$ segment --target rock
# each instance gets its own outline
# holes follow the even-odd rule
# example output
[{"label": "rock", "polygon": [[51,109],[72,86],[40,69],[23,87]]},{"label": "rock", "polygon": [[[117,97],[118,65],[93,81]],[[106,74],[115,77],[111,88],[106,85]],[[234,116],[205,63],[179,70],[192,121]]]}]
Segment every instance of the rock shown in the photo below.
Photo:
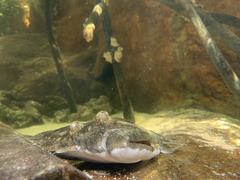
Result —
[{"label": "rock", "polygon": [[[0,76],[0,88],[4,90],[16,89],[19,92],[25,91],[30,86],[29,82],[30,83],[46,73],[42,70],[47,67],[53,69],[55,64],[51,60],[51,55],[49,47],[46,36],[42,34],[34,34],[28,33],[30,34],[22,34],[12,35],[0,37],[0,45],[1,43],[0,54],[1,59],[0,62],[0,67],[1,71]],[[26,94],[26,96],[30,96],[32,94]]]},{"label": "rock", "polygon": [[35,115],[39,115],[39,112],[41,108],[42,110],[42,105],[39,103],[35,101],[31,100],[30,100],[24,103],[24,109],[25,111]]},{"label": "rock", "polygon": [[35,108],[34,111],[34,112],[19,109],[12,109],[0,103],[0,121],[1,121],[13,127],[14,128],[21,128],[36,124],[42,124],[43,122],[41,116]]},{"label": "rock", "polygon": [[78,105],[77,108],[77,112],[75,113],[69,113],[69,111],[65,109],[66,110],[63,110],[57,111],[54,115],[53,121],[58,122],[63,122],[82,121],[86,121],[91,119],[95,116],[97,112],[102,111],[106,111],[110,113],[112,112],[112,107],[109,101],[108,97],[104,96],[99,96],[101,97],[89,99],[89,101],[82,105]]},{"label": "rock", "polygon": [[106,111],[110,113],[112,112],[112,107],[109,101],[109,98],[105,96],[100,96],[97,98],[93,98],[88,101],[85,105],[93,109],[93,111],[97,112],[102,111]]},{"label": "rock", "polygon": [[[215,113],[200,109],[190,108],[181,108],[167,111],[162,111],[152,114],[136,113],[136,124],[150,130],[154,131],[164,136],[164,147],[166,146],[173,151],[168,151],[168,154],[161,154],[157,157],[149,161],[129,165],[111,164],[79,163],[75,163],[78,169],[87,173],[94,179],[114,180],[117,179],[141,179],[145,180],[166,179],[231,179],[235,180],[240,178],[240,125],[239,120],[219,113]],[[2,129],[0,129],[0,135],[1,135]],[[0,138],[0,146],[1,144],[1,137]]]},{"label": "rock", "polygon": [[[15,92],[13,96],[14,98],[17,96],[21,97],[25,100],[32,100],[40,102],[43,106],[41,112],[46,115],[52,115],[55,111],[67,108],[67,104],[64,98],[64,94],[61,88],[61,85],[56,72],[56,68],[54,63],[46,35],[38,33],[19,34],[0,37],[0,90]],[[77,103],[85,103],[90,99],[101,95],[114,96],[114,92],[111,88],[111,82],[110,84],[98,81],[92,78],[91,71],[94,65],[94,60],[96,59],[97,53],[96,48],[88,48],[90,49],[74,54],[63,55],[64,67],[66,76],[72,86],[74,97]]]},{"label": "rock", "polygon": [[21,128],[36,124],[40,124],[44,122],[43,121],[41,114],[40,115],[40,110],[42,107],[40,104],[34,101],[24,101],[13,92],[0,91],[0,121],[1,121],[15,128]]},{"label": "rock", "polygon": [[1,103],[5,105],[9,106],[13,108],[17,106],[21,106],[21,107],[25,106],[20,102],[24,102],[24,98],[19,95],[16,91],[8,91],[0,90],[0,103]]},{"label": "rock", "polygon": [[[192,24],[187,22],[181,17],[160,1],[154,0],[131,1],[127,0],[116,0],[111,2],[109,7],[113,28],[113,33],[123,48],[124,57],[123,55],[122,67],[126,81],[129,86],[130,93],[134,108],[138,111],[148,112],[156,111],[174,106],[180,106],[190,99],[194,99],[200,105],[217,112],[223,112],[236,117],[240,117],[239,105],[230,91],[226,87],[223,81],[210,60]],[[57,29],[60,44],[63,50],[74,53],[85,50],[92,47],[98,48],[100,58],[104,52],[103,35],[101,28],[97,28],[94,39],[92,43],[87,43],[83,38],[82,33],[79,29],[79,24],[83,24],[85,20],[92,11],[95,1],[89,0],[83,0],[73,1],[62,1],[59,6],[61,14],[58,18],[58,25]],[[236,5],[236,0],[223,0],[220,2],[204,0],[198,0],[197,3],[203,5],[204,9],[225,13],[240,17],[239,11]],[[230,63],[236,70],[240,68],[236,54],[227,48],[221,41],[221,37],[218,38],[217,43]],[[236,34],[240,35],[239,29],[233,29]]]},{"label": "rock", "polygon": [[65,110],[60,110],[54,113],[54,117],[53,117],[52,121],[57,122],[67,122],[68,120],[69,110],[67,109],[63,109]]},{"label": "rock", "polygon": [[155,114],[136,114],[136,123],[141,126],[159,133],[165,137],[165,144],[174,151],[167,154],[161,154],[157,157],[147,162],[129,165],[121,165],[107,164],[101,165],[90,163],[85,163],[78,165],[78,168],[87,172],[95,179],[104,179],[108,180],[121,179],[139,179],[144,180],[167,179],[231,179],[235,180],[240,178],[240,124],[238,120],[225,115],[192,108],[186,109],[177,109],[169,111],[161,111]]},{"label": "rock", "polygon": [[179,135],[177,138],[179,143],[186,143],[181,148],[170,154],[162,155],[150,161],[137,164],[127,165],[104,165],[100,166],[95,164],[86,163],[82,164],[78,167],[80,170],[84,170],[95,179],[104,179],[108,180],[121,179],[139,179],[144,180],[167,179],[225,179],[239,179],[240,175],[240,151],[229,152],[222,149],[217,148],[213,147],[208,147],[201,143],[194,141],[191,137],[183,135]]},{"label": "rock", "polygon": [[50,115],[51,115],[55,112],[60,110],[68,108],[67,102],[66,101],[63,97],[57,96],[47,96],[43,98],[42,103],[44,104],[43,109],[43,114]]},{"label": "rock", "polygon": [[78,170],[69,164],[42,150],[37,146],[33,144],[21,135],[17,134],[10,128],[0,123],[0,147],[1,145],[0,154],[0,172],[2,180],[30,179],[36,180],[41,179],[45,180],[72,179],[90,179],[90,176]]},{"label": "rock", "polygon": [[1,103],[5,101],[6,100],[6,96],[5,91],[0,91],[0,101]]}]

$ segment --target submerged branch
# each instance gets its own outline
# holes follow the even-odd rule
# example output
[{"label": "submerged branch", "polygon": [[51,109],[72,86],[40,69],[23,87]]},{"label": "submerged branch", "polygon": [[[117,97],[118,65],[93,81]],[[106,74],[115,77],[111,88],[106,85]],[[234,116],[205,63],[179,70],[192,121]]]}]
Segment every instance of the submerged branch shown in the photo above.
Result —
[{"label": "submerged branch", "polygon": [[[222,25],[223,24],[230,25],[234,27],[240,28],[240,19],[236,17],[224,14],[218,13],[207,12],[201,8],[196,8],[195,10],[201,18],[201,19],[213,37],[222,39],[227,47],[231,49],[240,56],[240,38],[235,34]],[[160,2],[166,5],[185,18],[190,19],[184,10],[183,4],[178,3],[176,0],[160,0]]]},{"label": "submerged branch", "polygon": [[133,123],[135,122],[135,119],[132,105],[128,94],[128,90],[125,79],[124,78],[122,70],[120,66],[119,61],[115,55],[115,53],[117,53],[113,46],[113,44],[111,41],[112,36],[111,21],[110,16],[108,12],[107,7],[104,12],[103,18],[104,18],[103,22],[105,38],[107,49],[108,52],[110,52],[113,58],[112,63],[114,73],[118,89],[119,94],[123,109],[124,117],[126,119]]},{"label": "submerged branch", "polygon": [[216,21],[215,20],[213,17],[201,9],[198,9],[197,11],[202,19],[204,19],[204,23],[208,29],[209,29],[211,34],[216,38],[221,38],[221,39],[227,47],[231,49],[240,57],[240,39],[236,34],[229,30],[227,28]]},{"label": "submerged branch", "polygon": [[234,16],[228,15],[229,14],[219,13],[212,12],[208,13],[210,15],[217,21],[222,24],[223,24],[237,28],[239,28],[240,30],[240,19]]},{"label": "submerged branch", "polygon": [[91,14],[84,24],[83,36],[87,42],[90,42],[93,38],[96,23],[99,18],[102,17],[103,28],[104,32],[105,44],[107,52],[105,54],[104,52],[104,57],[107,62],[112,63],[113,70],[115,79],[123,110],[124,118],[130,122],[134,123],[135,121],[133,108],[129,97],[128,90],[125,79],[124,78],[122,70],[119,63],[121,62],[122,54],[122,47],[118,44],[117,39],[112,36],[112,29],[110,16],[108,10],[108,1],[106,0],[96,0],[97,3],[94,8]]},{"label": "submerged branch", "polygon": [[185,12],[191,20],[197,31],[201,39],[203,44],[207,50],[208,53],[211,59],[213,64],[214,64],[218,71],[221,75],[225,83],[233,93],[233,94],[237,95],[238,99],[240,96],[240,81],[237,75],[233,70],[221,52],[215,44],[211,36],[202,20],[200,16],[193,6],[189,0],[179,0],[183,7]]},{"label": "submerged branch", "polygon": [[[226,14],[222,13],[211,12],[205,11],[204,12],[211,16],[217,21],[222,24],[223,24],[237,28],[240,28],[240,18]],[[160,2],[161,3],[167,6],[177,12],[181,14],[184,9],[182,5],[177,2],[177,0],[159,0]]]},{"label": "submerged branch", "polygon": [[75,101],[73,95],[72,89],[70,84],[66,78],[62,62],[62,58],[61,56],[59,47],[56,40],[55,35],[53,24],[53,16],[52,14],[56,5],[57,1],[55,0],[45,0],[45,11],[46,25],[47,29],[48,37],[49,42],[52,53],[53,59],[56,66],[56,68],[64,93],[65,96],[69,106],[70,111],[72,112],[76,112],[77,110]]},{"label": "submerged branch", "polygon": [[84,24],[83,25],[84,29],[83,31],[83,35],[84,39],[88,42],[92,41],[93,39],[95,28],[96,25],[98,21],[100,16],[102,15],[103,11],[104,4],[103,2],[99,2],[99,3],[95,5],[93,10],[92,12],[86,20]]}]

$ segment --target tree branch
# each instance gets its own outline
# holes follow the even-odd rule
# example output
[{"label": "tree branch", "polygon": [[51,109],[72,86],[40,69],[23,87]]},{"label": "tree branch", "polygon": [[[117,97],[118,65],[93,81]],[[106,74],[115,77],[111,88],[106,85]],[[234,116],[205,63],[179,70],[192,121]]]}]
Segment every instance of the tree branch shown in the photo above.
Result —
[{"label": "tree branch", "polygon": [[[201,19],[204,24],[214,38],[216,39],[218,38],[222,40],[226,46],[232,50],[240,57],[240,38],[235,34],[220,23],[220,22],[225,24],[227,25],[231,25],[235,27],[239,27],[240,29],[240,19],[236,17],[224,14],[207,12],[201,8],[195,8],[196,13],[197,12]],[[160,2],[166,5],[185,18],[189,19],[189,18],[184,9],[183,5],[175,0],[160,0]],[[215,21],[218,20],[219,22]]]},{"label": "tree branch", "polygon": [[208,53],[213,63],[222,77],[225,83],[233,93],[235,96],[236,94],[239,99],[240,95],[240,81],[237,75],[233,70],[221,52],[215,44],[211,36],[202,20],[200,16],[193,6],[189,0],[179,0],[179,1],[182,5],[186,14],[187,14],[189,18],[192,22],[198,32],[203,44],[207,50]]},{"label": "tree branch", "polygon": [[105,43],[106,48],[107,52],[105,54],[104,52],[104,57],[107,62],[112,63],[113,70],[115,79],[116,81],[117,87],[121,102],[122,105],[124,118],[130,122],[134,123],[135,121],[134,113],[131,101],[130,100],[128,93],[128,88],[125,81],[122,70],[119,63],[121,63],[122,53],[122,47],[118,44],[117,39],[112,36],[112,32],[111,19],[108,10],[108,2],[105,0],[97,0],[97,3],[88,19],[87,20],[84,24],[84,29],[83,34],[87,42],[90,42],[93,38],[93,36],[95,28],[96,21],[102,16],[103,20],[102,19],[104,33]]},{"label": "tree branch", "polygon": [[57,0],[45,0],[45,11],[46,25],[47,29],[48,37],[49,42],[52,53],[53,59],[56,66],[56,68],[64,93],[65,96],[69,106],[70,111],[72,112],[76,112],[77,110],[75,101],[73,95],[71,86],[67,79],[65,75],[64,69],[62,63],[62,58],[60,53],[60,49],[57,43],[55,36],[53,20],[53,16],[52,14],[54,10],[56,7]]}]

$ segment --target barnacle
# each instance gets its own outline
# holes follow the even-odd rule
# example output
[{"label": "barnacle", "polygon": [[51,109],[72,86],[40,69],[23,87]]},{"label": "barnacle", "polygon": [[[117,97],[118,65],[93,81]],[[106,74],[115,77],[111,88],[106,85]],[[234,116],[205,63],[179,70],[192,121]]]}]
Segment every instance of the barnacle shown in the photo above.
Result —
[{"label": "barnacle", "polygon": [[92,23],[90,23],[84,26],[83,35],[84,39],[88,42],[92,41],[93,39],[95,27],[96,26]]},{"label": "barnacle", "polygon": [[238,76],[237,77],[236,73],[232,72],[234,73],[232,74],[234,83],[236,89],[240,90],[239,81],[240,83]]},{"label": "barnacle", "polygon": [[114,47],[119,47],[119,43],[118,43],[116,38],[112,37],[111,36],[110,42],[111,40],[111,46]]},{"label": "barnacle", "polygon": [[109,0],[103,0],[103,1],[108,7],[109,3]]},{"label": "barnacle", "polygon": [[106,62],[111,63],[112,63],[112,56],[111,52],[107,51],[109,52],[105,52],[103,55],[103,57],[104,57]]},{"label": "barnacle", "polygon": [[93,10],[93,12],[96,12],[100,17],[102,13],[102,11],[103,11],[101,6],[100,5],[96,5]]},{"label": "barnacle", "polygon": [[114,53],[114,60],[115,58],[116,62],[121,63],[121,61],[123,54],[122,55],[123,48],[122,47],[118,47],[116,51]]}]

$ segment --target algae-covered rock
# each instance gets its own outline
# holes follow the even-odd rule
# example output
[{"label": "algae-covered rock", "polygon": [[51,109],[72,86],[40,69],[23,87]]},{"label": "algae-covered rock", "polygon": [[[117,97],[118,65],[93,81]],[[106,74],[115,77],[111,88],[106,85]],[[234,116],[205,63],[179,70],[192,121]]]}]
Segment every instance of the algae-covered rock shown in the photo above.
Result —
[{"label": "algae-covered rock", "polygon": [[227,179],[232,180],[240,179],[240,124],[238,120],[222,114],[209,112],[204,110],[190,108],[188,109],[177,109],[166,111],[161,111],[155,114],[143,114],[136,113],[136,123],[140,126],[157,132],[165,137],[164,145],[169,147],[170,151],[166,154],[161,154],[157,157],[149,161],[136,164],[126,165],[120,165],[106,164],[102,165],[86,163],[78,165],[78,169],[87,171],[95,179],[113,180],[117,179],[156,180],[166,179],[181,180],[204,179],[223,180]]},{"label": "algae-covered rock", "polygon": [[[55,111],[67,108],[67,104],[65,98],[56,70],[56,67],[53,60],[46,34],[34,33],[19,34],[0,37],[0,89],[15,92],[14,98],[18,96],[26,100],[32,100],[37,101],[44,105],[42,113],[48,115],[52,115]],[[86,103],[90,98],[101,96],[99,95],[113,96],[114,92],[111,88],[111,82],[110,84],[95,80],[91,73],[97,54],[96,48],[87,48],[89,49],[73,54],[62,54],[63,63],[66,76],[70,83],[77,103]]]},{"label": "algae-covered rock", "polygon": [[[15,128],[21,128],[43,123],[44,121],[61,122],[84,121],[89,120],[94,117],[96,113],[103,110],[111,113],[113,108],[112,107],[108,97],[104,96],[100,96],[97,98],[92,98],[87,102],[83,104],[77,106],[77,113],[70,113],[64,98],[56,96],[46,97],[46,104],[41,104],[35,101],[31,100],[25,100],[21,97],[15,94],[14,92],[0,91],[0,121],[1,121]],[[54,112],[53,118],[51,115]],[[45,116],[49,115],[51,116]]]},{"label": "algae-covered rock", "polygon": [[67,108],[68,106],[66,101],[63,97],[57,96],[47,96],[43,98],[42,102],[44,105],[42,111],[43,109],[43,114],[50,115],[51,115],[57,111],[60,111]]},{"label": "algae-covered rock", "polygon": [[54,68],[54,64],[51,59],[51,55],[48,43],[47,38],[44,34],[34,34],[28,33],[30,34],[22,34],[12,35],[0,37],[0,70],[1,68],[0,77],[0,88],[4,90],[15,89],[20,92],[25,91],[31,82],[37,79],[46,73],[44,69],[48,67],[47,69]]},{"label": "algae-covered rock", "polygon": [[[124,53],[121,65],[128,87],[133,106],[137,111],[150,112],[182,105],[187,99],[194,100],[198,104],[216,112],[222,112],[236,117],[240,117],[239,105],[234,97],[224,83],[221,77],[212,63],[193,25],[166,5],[168,1],[170,4],[176,2],[172,0],[156,1],[158,0],[143,0],[139,1],[121,0],[115,0],[109,2],[109,12],[112,22],[112,26],[114,37],[118,39],[119,43],[124,48]],[[82,33],[79,29],[79,24],[83,24],[90,14],[96,2],[92,0],[72,0],[59,2],[59,11],[61,14],[57,19],[58,24],[57,29],[60,46],[66,51],[70,51],[79,52],[79,50],[85,50],[93,46],[98,47],[99,55],[101,58],[105,50],[104,39],[101,27],[96,24],[96,32],[92,43],[87,43],[84,39]],[[223,0],[219,1],[207,0],[196,0],[206,10],[230,14],[240,18],[239,1],[235,0]],[[228,61],[237,72],[240,67],[238,61],[238,56],[229,49],[220,36],[214,39]],[[233,31],[240,36],[240,31],[237,28]],[[232,30],[232,28],[226,27]]]},{"label": "algae-covered rock", "polygon": [[12,109],[5,105],[0,103],[0,121],[1,121],[15,128],[21,128],[36,124],[40,124],[43,123],[43,120],[41,116],[38,111],[34,107],[28,108],[26,110],[18,108]]},{"label": "algae-covered rock", "polygon": [[[163,145],[166,149],[167,154],[161,154],[157,157],[149,161],[130,165],[110,164],[80,163],[76,166],[81,170],[86,172],[91,175],[93,179],[102,179],[106,180],[127,179],[146,180],[171,179],[175,180],[182,179],[201,179],[224,179],[231,179],[235,180],[240,178],[240,124],[238,120],[219,113],[215,113],[200,109],[190,108],[167,110],[152,114],[140,113],[136,113],[136,124],[150,130],[158,133],[164,137]],[[120,114],[116,114],[113,118],[118,117]]]},{"label": "algae-covered rock", "polygon": [[230,152],[222,149],[213,147],[209,147],[205,144],[194,141],[191,137],[183,135],[179,135],[177,138],[179,143],[184,143],[182,147],[171,154],[161,155],[147,162],[143,162],[138,164],[126,165],[110,165],[108,164],[99,166],[99,165],[87,163],[79,165],[79,169],[87,171],[94,179],[102,179],[107,180],[124,179],[147,180],[156,180],[167,179],[180,180],[204,179],[223,180],[227,179],[231,180],[235,180],[240,178],[240,162],[239,151]]},{"label": "algae-covered rock", "polygon": [[43,119],[39,111],[42,107],[40,104],[34,101],[26,101],[18,99],[19,97],[15,96],[15,94],[10,92],[2,91],[0,91],[0,121],[1,121],[15,128],[21,128],[36,124],[40,124],[43,123]]},{"label": "algae-covered rock", "polygon": [[66,109],[55,112],[54,116],[53,121],[60,122],[65,122],[80,121],[84,121],[92,119],[96,114],[97,112],[102,111],[106,111],[110,113],[112,112],[112,107],[109,101],[108,97],[104,96],[100,96],[100,97],[91,99],[87,102],[82,105],[78,105],[77,108],[77,112],[75,113],[69,113],[69,110]]}]

